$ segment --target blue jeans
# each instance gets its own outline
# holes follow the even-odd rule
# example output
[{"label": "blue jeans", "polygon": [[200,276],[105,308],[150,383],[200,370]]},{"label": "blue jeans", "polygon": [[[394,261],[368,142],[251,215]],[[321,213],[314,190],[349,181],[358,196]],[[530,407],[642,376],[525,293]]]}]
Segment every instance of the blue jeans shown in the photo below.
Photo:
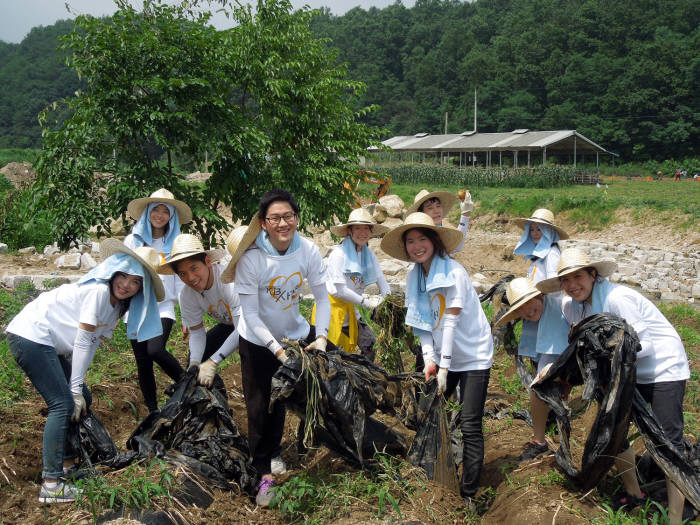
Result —
[{"label": "blue jeans", "polygon": [[459,382],[460,388],[460,400],[462,407],[459,416],[459,422],[462,434],[463,448],[462,474],[460,488],[462,497],[474,497],[478,489],[484,457],[484,444],[482,420],[490,374],[490,369],[455,372],[451,371],[448,372],[445,398],[449,398]]},{"label": "blue jeans", "polygon": [[[63,474],[63,460],[73,458],[76,451],[66,450],[68,432],[78,432],[78,425],[70,421],[75,406],[69,386],[71,365],[65,357],[58,355],[53,347],[34,342],[12,333],[7,333],[8,344],[16,362],[25,373],[47,404],[48,414],[43,436],[43,478],[56,479]],[[83,385],[83,395],[89,408],[92,400],[89,390]]]}]

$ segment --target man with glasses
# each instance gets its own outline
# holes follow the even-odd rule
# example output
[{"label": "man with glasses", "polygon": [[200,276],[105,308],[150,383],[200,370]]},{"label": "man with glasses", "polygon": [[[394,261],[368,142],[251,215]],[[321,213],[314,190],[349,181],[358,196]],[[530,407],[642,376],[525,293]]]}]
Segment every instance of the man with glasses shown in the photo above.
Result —
[{"label": "man with glasses", "polygon": [[[242,380],[248,419],[248,439],[252,463],[260,476],[256,501],[259,506],[268,506],[273,496],[274,475],[285,471],[282,461],[272,462],[280,455],[285,413],[283,405],[277,403],[272,413],[268,412],[272,375],[288,358],[281,344],[282,339],[302,340],[306,350],[315,349],[325,351],[330,317],[330,305],[325,285],[327,278],[326,270],[318,248],[309,240],[304,238],[297,232],[299,208],[292,194],[285,190],[275,189],[266,193],[259,202],[258,215],[262,229],[254,242],[238,261],[235,274],[236,286],[240,299],[242,313],[239,326]],[[315,331],[299,312],[303,279],[307,280],[317,304]]]}]

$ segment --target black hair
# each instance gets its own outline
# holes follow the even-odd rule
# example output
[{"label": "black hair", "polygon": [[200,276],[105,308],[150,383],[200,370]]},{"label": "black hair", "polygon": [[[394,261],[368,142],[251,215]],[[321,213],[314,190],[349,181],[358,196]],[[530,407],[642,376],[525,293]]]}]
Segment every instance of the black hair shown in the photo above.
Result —
[{"label": "black hair", "polygon": [[298,205],[293,195],[289,191],[279,188],[275,188],[265,193],[261,198],[259,202],[258,212],[260,219],[265,219],[269,206],[275,202],[280,201],[289,203],[294,213],[298,215],[300,210]]},{"label": "black hair", "polygon": [[422,203],[419,207],[417,211],[422,212],[425,205],[428,204],[436,202],[440,202],[441,203],[440,199],[437,197],[431,197]]},{"label": "black hair", "polygon": [[435,253],[441,257],[445,257],[447,255],[447,251],[438,233],[434,229],[419,227],[411,228],[403,232],[402,236],[402,240],[405,250],[406,242],[406,237],[408,233],[413,230],[418,230],[430,240],[433,245]]},{"label": "black hair", "polygon": [[176,274],[179,273],[177,269],[179,264],[186,261],[199,261],[206,265],[207,253],[201,252],[203,253],[198,253],[188,257],[169,263]]},{"label": "black hair", "polygon": [[[110,294],[117,300],[116,305],[119,309],[119,316],[120,318],[129,310],[130,302],[133,296],[126,299],[117,299],[113,291],[114,281],[118,275],[127,275],[122,272],[116,272],[109,278],[109,286]],[[141,286],[141,291],[143,288],[143,283]],[[142,276],[142,280],[144,279]]]},{"label": "black hair", "polygon": [[595,279],[596,278],[600,275],[599,274],[598,270],[594,267],[585,267],[584,270]]}]

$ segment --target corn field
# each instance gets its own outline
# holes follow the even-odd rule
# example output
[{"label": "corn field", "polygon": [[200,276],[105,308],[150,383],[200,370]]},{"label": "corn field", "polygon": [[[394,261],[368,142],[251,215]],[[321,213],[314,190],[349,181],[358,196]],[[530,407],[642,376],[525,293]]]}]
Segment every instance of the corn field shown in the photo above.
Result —
[{"label": "corn field", "polygon": [[576,170],[572,167],[558,166],[527,168],[475,167],[460,168],[449,166],[430,166],[413,164],[388,167],[381,169],[381,173],[389,175],[395,184],[418,185],[474,187],[483,186],[496,186],[518,188],[547,188],[574,185]]}]

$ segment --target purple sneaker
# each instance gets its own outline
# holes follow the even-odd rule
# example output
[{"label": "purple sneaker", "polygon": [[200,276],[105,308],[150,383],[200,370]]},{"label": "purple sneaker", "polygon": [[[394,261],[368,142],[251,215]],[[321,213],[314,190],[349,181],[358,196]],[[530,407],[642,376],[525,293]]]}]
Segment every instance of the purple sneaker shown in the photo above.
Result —
[{"label": "purple sneaker", "polygon": [[272,489],[276,484],[273,478],[263,477],[257,486],[256,505],[263,507],[268,507],[274,495],[274,491]]}]

